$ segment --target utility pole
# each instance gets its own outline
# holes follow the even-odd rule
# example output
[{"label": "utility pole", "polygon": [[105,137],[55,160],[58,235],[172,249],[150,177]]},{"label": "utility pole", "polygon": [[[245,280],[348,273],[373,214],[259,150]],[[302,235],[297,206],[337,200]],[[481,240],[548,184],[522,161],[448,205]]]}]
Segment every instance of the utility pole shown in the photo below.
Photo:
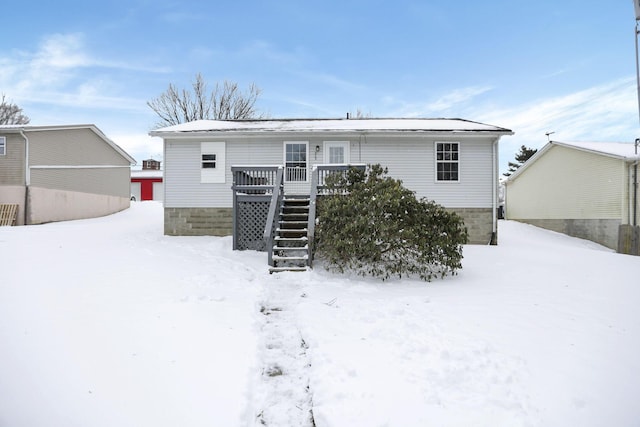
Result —
[{"label": "utility pole", "polygon": [[[634,32],[636,63],[636,74],[637,90],[638,104],[639,122],[640,120],[640,66],[638,44],[638,39],[639,29],[638,31],[640,16],[640,0],[633,0],[635,12],[635,28]],[[638,176],[637,172],[638,166],[638,160],[637,157],[634,164],[633,191],[633,227],[637,226],[637,211],[638,201],[637,197],[638,189]],[[635,152],[636,158],[638,153],[638,146],[640,142],[640,139],[635,139]]]}]

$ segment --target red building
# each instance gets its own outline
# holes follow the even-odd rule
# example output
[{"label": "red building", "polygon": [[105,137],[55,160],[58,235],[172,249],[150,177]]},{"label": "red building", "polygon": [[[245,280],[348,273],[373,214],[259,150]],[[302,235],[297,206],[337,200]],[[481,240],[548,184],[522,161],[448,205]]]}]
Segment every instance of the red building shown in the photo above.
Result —
[{"label": "red building", "polygon": [[163,172],[160,168],[160,161],[150,159],[143,161],[143,170],[131,170],[131,199],[134,201],[145,201],[150,200],[163,201]]}]

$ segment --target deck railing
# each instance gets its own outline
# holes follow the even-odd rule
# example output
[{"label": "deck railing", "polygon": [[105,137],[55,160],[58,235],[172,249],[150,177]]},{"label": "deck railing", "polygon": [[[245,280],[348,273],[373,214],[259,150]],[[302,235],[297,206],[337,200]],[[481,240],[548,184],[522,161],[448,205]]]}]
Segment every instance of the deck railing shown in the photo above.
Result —
[{"label": "deck railing", "polygon": [[295,167],[287,166],[286,169],[286,182],[307,182],[307,168],[305,167],[293,166]]},{"label": "deck railing", "polygon": [[[255,249],[267,251],[269,265],[273,266],[272,252],[275,230],[278,218],[278,210],[281,206],[284,195],[285,182],[293,176],[301,178],[299,171],[294,172],[283,166],[232,166],[233,183],[232,187],[234,212],[233,217],[233,249]],[[312,266],[315,228],[316,222],[316,209],[318,197],[327,194],[326,180],[328,176],[338,173],[345,175],[350,168],[366,169],[364,164],[325,164],[314,166],[311,175],[309,214],[307,228],[307,234],[309,249],[308,265]],[[237,237],[241,234],[242,238],[240,244]],[[242,205],[242,209],[237,208]]]},{"label": "deck railing", "polygon": [[268,214],[263,235],[268,255],[268,265],[274,267],[273,256],[273,241],[277,219],[276,212],[281,203],[284,191],[283,179],[284,179],[283,167],[278,167],[275,180]]},{"label": "deck railing", "polygon": [[280,166],[234,166],[231,168],[233,177],[233,188],[236,193],[245,194],[271,194],[276,183],[278,170],[283,168]]}]

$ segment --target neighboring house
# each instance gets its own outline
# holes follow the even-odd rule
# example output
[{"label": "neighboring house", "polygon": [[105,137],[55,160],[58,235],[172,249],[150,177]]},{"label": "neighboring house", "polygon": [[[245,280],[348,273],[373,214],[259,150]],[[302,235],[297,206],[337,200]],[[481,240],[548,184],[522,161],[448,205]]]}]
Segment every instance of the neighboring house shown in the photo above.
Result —
[{"label": "neighboring house", "polygon": [[136,161],[93,125],[36,126],[4,125],[0,127],[0,204],[19,204],[16,225],[33,224],[101,216],[128,208],[130,201],[130,168]]},{"label": "neighboring house", "polygon": [[640,158],[635,152],[634,145],[625,143],[563,142],[550,141],[506,180],[506,218],[527,223],[573,236],[591,240],[613,249],[618,249],[619,231],[638,225],[639,216],[637,194],[634,190],[634,171]]},{"label": "neighboring house", "polygon": [[143,165],[142,170],[131,170],[131,201],[163,201],[163,173],[160,167],[161,162],[153,159],[143,160]]},{"label": "neighboring house", "polygon": [[[419,197],[426,197],[461,215],[469,230],[471,243],[486,244],[497,240],[498,142],[501,136],[514,134],[510,129],[459,119],[286,119],[274,120],[196,121],[151,131],[150,135],[164,139],[165,235],[230,235],[241,219],[233,215],[234,205],[241,215],[240,202],[267,196],[276,187],[277,166],[281,166],[284,195],[309,195],[315,191],[311,184],[320,164],[379,164],[388,168],[390,176],[399,179]],[[261,213],[250,217],[262,237],[265,220]],[[269,211],[273,204],[266,203],[263,210]]]}]

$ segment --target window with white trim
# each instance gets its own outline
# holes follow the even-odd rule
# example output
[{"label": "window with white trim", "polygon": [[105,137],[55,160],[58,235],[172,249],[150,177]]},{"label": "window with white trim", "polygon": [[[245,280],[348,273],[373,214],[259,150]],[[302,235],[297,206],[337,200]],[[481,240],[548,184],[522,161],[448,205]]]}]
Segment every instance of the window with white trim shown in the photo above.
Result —
[{"label": "window with white trim", "polygon": [[286,142],[284,150],[285,160],[285,180],[289,182],[307,182],[307,168],[308,146],[308,142]]},{"label": "window with white trim", "polygon": [[2,156],[6,155],[6,137],[0,137],[0,156]]},{"label": "window with white trim", "polygon": [[455,182],[459,181],[459,142],[435,142],[436,162],[436,182]]},{"label": "window with white trim", "polygon": [[202,142],[201,145],[200,161],[201,183],[225,183],[225,142]]}]

